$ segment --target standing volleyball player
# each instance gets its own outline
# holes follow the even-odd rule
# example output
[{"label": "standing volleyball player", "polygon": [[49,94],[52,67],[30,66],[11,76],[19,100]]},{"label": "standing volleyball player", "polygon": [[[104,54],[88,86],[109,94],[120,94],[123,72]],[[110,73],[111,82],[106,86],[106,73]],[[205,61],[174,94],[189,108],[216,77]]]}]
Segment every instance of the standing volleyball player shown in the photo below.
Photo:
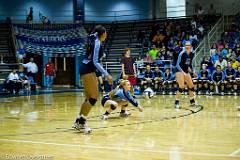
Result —
[{"label": "standing volleyball player", "polygon": [[102,42],[105,41],[107,34],[106,35],[106,30],[103,26],[99,25],[97,25],[92,33],[89,37],[89,41],[86,48],[86,53],[80,65],[80,73],[81,79],[84,89],[85,98],[86,98],[81,107],[79,115],[76,119],[75,124],[74,122],[73,128],[74,128],[85,133],[90,133],[91,129],[86,125],[86,119],[92,107],[93,106],[94,106],[97,101],[98,97],[98,82],[97,77],[95,72],[96,68],[99,72],[101,72],[103,76],[105,76],[110,84],[112,84],[112,76],[108,74],[108,72],[103,68],[99,62],[103,55],[102,48]]},{"label": "standing volleyball player", "polygon": [[179,54],[178,59],[176,65],[178,72],[177,70],[176,76],[176,80],[178,84],[179,88],[176,94],[175,107],[175,108],[179,109],[180,107],[180,102],[179,102],[181,95],[184,90],[185,86],[185,82],[187,86],[189,91],[190,103],[191,105],[195,105],[195,101],[194,86],[193,81],[191,77],[191,74],[196,75],[192,62],[193,58],[194,58],[194,54],[191,50],[192,47],[190,42],[186,42],[185,45],[185,50],[184,50]]}]

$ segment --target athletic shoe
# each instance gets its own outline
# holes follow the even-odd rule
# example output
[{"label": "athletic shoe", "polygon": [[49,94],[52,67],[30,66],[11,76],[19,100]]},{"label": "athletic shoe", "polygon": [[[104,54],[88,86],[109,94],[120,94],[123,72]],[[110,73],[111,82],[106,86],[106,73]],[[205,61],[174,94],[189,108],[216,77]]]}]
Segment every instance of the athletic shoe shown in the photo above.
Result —
[{"label": "athletic shoe", "polygon": [[193,107],[196,105],[195,100],[196,99],[191,99],[190,102],[190,106]]},{"label": "athletic shoe", "polygon": [[131,115],[132,114],[126,111],[123,113],[121,112],[119,116],[122,117],[127,117]]},{"label": "athletic shoe", "polygon": [[106,120],[110,117],[108,115],[104,114],[103,114],[101,118],[102,120]]},{"label": "athletic shoe", "polygon": [[221,96],[224,96],[224,92],[221,92]]},{"label": "athletic shoe", "polygon": [[90,134],[92,131],[92,129],[87,126],[86,121],[86,120],[81,121],[80,118],[77,118],[75,122],[72,127],[73,128],[76,130],[77,130],[86,134]]},{"label": "athletic shoe", "polygon": [[180,105],[179,101],[175,101],[175,107],[176,109],[180,109]]}]

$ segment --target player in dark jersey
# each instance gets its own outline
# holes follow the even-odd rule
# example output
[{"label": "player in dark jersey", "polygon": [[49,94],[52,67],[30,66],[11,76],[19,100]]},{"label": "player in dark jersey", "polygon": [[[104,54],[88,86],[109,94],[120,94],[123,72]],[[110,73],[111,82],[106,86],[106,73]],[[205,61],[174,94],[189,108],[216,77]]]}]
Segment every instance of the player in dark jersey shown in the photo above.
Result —
[{"label": "player in dark jersey", "polygon": [[215,93],[218,94],[221,92],[222,95],[224,95],[224,81],[225,77],[224,73],[221,69],[221,67],[222,66],[218,65],[217,64],[216,71],[215,70],[212,74],[211,80],[212,78],[212,83],[211,83],[212,85],[210,87],[211,92],[213,92],[215,86]]},{"label": "player in dark jersey", "polygon": [[98,97],[98,82],[95,71],[97,70],[102,73],[102,75],[106,77],[109,83],[112,84],[112,76],[108,74],[108,73],[102,66],[99,62],[103,55],[101,43],[105,40],[107,35],[106,30],[103,26],[99,25],[97,25],[94,29],[92,34],[90,35],[88,40],[89,40],[86,46],[86,53],[80,65],[80,73],[81,79],[84,89],[85,98],[86,98],[81,107],[79,115],[76,119],[75,124],[74,122],[73,128],[83,132],[86,133],[90,133],[91,129],[86,125],[86,119],[92,107],[96,104]]},{"label": "player in dark jersey", "polygon": [[185,82],[189,91],[190,103],[193,107],[195,104],[195,91],[193,81],[191,77],[191,74],[196,75],[192,62],[194,57],[194,53],[191,50],[192,46],[190,42],[186,42],[185,45],[185,49],[179,54],[178,59],[176,65],[178,72],[177,70],[176,76],[176,80],[178,84],[179,88],[176,94],[175,107],[176,109],[180,108],[180,104],[179,102],[181,95],[184,90],[185,86]]},{"label": "player in dark jersey", "polygon": [[236,75],[235,76],[236,82],[234,86],[234,90],[236,91],[236,90],[238,91],[234,93],[236,97],[240,92],[240,66],[238,66],[236,71]]},{"label": "player in dark jersey", "polygon": [[146,70],[144,74],[143,80],[141,81],[141,85],[145,90],[147,87],[151,87],[152,86],[153,76],[153,71],[152,73],[151,68],[149,64],[146,65]]},{"label": "player in dark jersey", "polygon": [[209,82],[210,84],[209,79],[211,77],[210,73],[207,69],[206,64],[202,64],[202,69],[199,73],[198,82],[198,93],[201,94],[201,91],[207,95],[209,94]]},{"label": "player in dark jersey", "polygon": [[156,64],[153,74],[154,77],[153,80],[155,93],[156,91],[160,91],[161,87],[162,89],[163,79],[163,74],[161,70],[159,70],[159,68]]},{"label": "player in dark jersey", "polygon": [[[228,65],[226,69],[225,70],[225,81],[224,81],[226,89],[228,92],[230,94],[235,83],[236,83],[235,76],[236,72],[235,69],[232,68],[232,66],[231,62],[228,62]],[[238,90],[233,91],[236,93],[237,91]]]},{"label": "player in dark jersey", "polygon": [[167,93],[172,94],[173,83],[174,81],[174,77],[169,68],[166,68],[166,69],[163,75],[164,82],[163,83],[163,94]]}]

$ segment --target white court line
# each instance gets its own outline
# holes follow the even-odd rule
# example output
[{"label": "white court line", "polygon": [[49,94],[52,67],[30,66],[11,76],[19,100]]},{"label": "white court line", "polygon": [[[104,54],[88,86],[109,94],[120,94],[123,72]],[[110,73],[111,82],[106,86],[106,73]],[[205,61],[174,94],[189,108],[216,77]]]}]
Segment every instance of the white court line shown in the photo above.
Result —
[{"label": "white court line", "polygon": [[156,150],[146,149],[130,148],[118,147],[110,146],[112,147],[101,146],[89,145],[71,144],[60,143],[46,142],[36,141],[18,140],[4,139],[0,139],[0,141],[10,142],[25,143],[37,144],[50,145],[59,146],[74,147],[78,147],[96,149],[114,150],[118,151],[122,150],[127,151],[132,151],[146,153],[152,152],[153,153],[157,153],[172,154],[176,153],[179,154],[197,156],[214,157],[240,157],[240,156],[236,155],[222,154],[202,153],[192,152],[171,151],[166,151]]},{"label": "white court line", "polygon": [[240,156],[240,155],[237,154],[240,154],[240,148],[238,148],[238,149],[231,153],[230,156]]}]

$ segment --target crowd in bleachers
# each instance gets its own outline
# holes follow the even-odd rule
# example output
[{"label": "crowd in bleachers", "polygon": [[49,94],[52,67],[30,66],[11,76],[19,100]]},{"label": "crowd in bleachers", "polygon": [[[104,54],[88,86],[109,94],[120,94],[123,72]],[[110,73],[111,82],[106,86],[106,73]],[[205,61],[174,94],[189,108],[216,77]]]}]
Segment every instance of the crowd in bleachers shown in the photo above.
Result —
[{"label": "crowd in bleachers", "polygon": [[[237,23],[232,24],[231,27],[222,34],[221,39],[217,43],[213,44],[209,52],[210,57],[204,57],[201,63],[201,69],[197,72],[197,76],[191,75],[194,79],[195,90],[196,90],[198,94],[219,94],[223,95],[227,93],[237,95],[240,93],[240,46],[239,17]],[[150,49],[142,66],[138,67],[140,71],[138,77],[139,86],[143,92],[145,88],[149,87],[153,88],[156,92],[167,93],[165,92],[174,93],[177,89],[177,85],[175,81],[175,73],[174,62],[178,56],[179,52],[183,49],[182,44],[186,39],[181,39],[175,40],[173,46],[173,51],[169,44],[177,37],[171,37],[170,41],[164,42],[160,45],[153,39],[152,44],[153,42],[152,48]],[[166,73],[170,72],[171,78],[166,78]],[[160,34],[159,37],[163,38],[165,36]],[[167,60],[171,60],[170,66]],[[189,38],[187,40],[193,43]]]}]

